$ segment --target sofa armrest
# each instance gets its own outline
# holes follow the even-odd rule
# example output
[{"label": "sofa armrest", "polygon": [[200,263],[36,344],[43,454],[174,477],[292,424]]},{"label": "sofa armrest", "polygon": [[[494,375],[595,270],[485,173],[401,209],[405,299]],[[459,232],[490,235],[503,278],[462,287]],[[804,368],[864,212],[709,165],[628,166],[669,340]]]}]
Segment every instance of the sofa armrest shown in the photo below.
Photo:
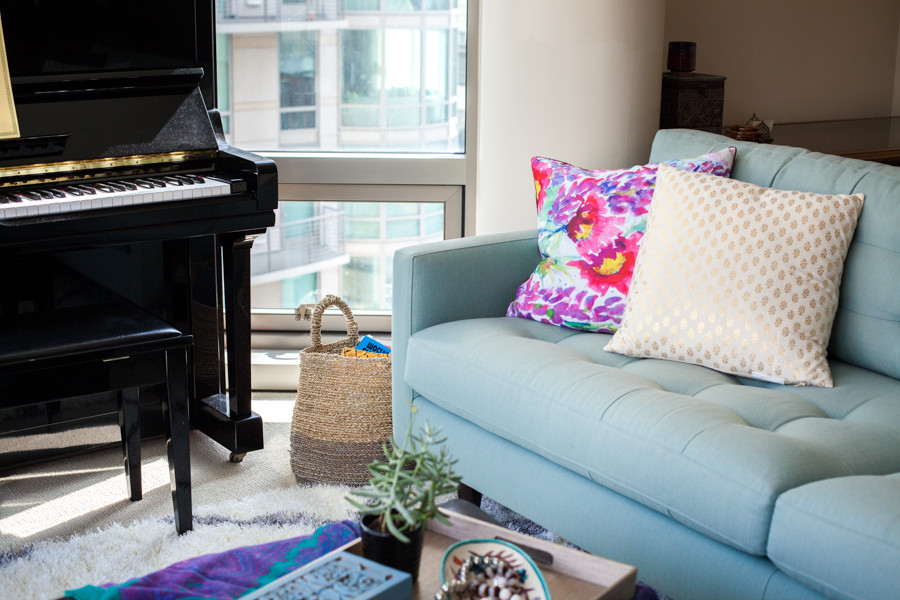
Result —
[{"label": "sofa armrest", "polygon": [[406,350],[409,338],[414,332],[445,322],[470,318],[503,316],[517,289],[530,275],[540,260],[536,230],[484,235],[418,245],[400,249],[395,253],[393,265],[392,370],[394,433],[401,441],[406,432],[413,392],[405,383]]}]

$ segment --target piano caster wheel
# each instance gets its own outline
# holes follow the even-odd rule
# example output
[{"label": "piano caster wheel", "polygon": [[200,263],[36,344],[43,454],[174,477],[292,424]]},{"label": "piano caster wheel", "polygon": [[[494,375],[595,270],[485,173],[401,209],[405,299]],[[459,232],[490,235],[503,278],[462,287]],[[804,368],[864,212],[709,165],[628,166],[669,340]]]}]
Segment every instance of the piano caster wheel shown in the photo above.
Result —
[{"label": "piano caster wheel", "polygon": [[229,461],[233,463],[241,463],[246,455],[246,452],[241,453],[237,453],[232,451],[229,456]]}]

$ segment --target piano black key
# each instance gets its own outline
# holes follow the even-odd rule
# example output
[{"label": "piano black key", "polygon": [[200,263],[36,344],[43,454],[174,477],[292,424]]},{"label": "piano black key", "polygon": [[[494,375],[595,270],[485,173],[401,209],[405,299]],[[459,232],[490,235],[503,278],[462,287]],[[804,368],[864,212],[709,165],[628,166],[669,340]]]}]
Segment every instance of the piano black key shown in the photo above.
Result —
[{"label": "piano black key", "polygon": [[125,181],[119,181],[118,184],[122,186],[125,190],[129,190],[132,191],[137,190],[137,185],[131,182]]},{"label": "piano black key", "polygon": [[172,176],[163,176],[158,179],[163,181],[169,185],[174,185],[181,186],[185,183],[176,177]]},{"label": "piano black key", "polygon": [[162,188],[166,187],[166,182],[158,178],[152,177],[140,181],[146,181],[150,183],[157,188]]},{"label": "piano black key", "polygon": [[97,192],[97,190],[87,185],[77,185],[76,188],[89,195],[95,195]]},{"label": "piano black key", "polygon": [[102,183],[94,183],[89,186],[99,191],[109,193],[116,191],[112,186]]},{"label": "piano black key", "polygon": [[48,190],[42,189],[35,189],[34,192],[38,194],[41,198],[46,199],[53,199],[54,195]]},{"label": "piano black key", "polygon": [[20,198],[30,200],[40,200],[41,196],[36,192],[28,190],[18,191],[17,194]]},{"label": "piano black key", "polygon": [[131,182],[138,187],[145,189],[152,189],[157,186],[150,181],[142,179],[136,179]]},{"label": "piano black key", "polygon": [[190,185],[194,185],[195,181],[189,176],[185,175],[174,175],[175,179],[176,178],[185,184]]},{"label": "piano black key", "polygon": [[129,189],[120,182],[107,182],[103,185],[105,185],[112,189],[109,191],[125,191]]},{"label": "piano black key", "polygon": [[76,196],[76,197],[84,195],[84,191],[74,186],[66,186],[60,189],[67,195],[70,196]]},{"label": "piano black key", "polygon": [[63,198],[67,197],[67,195],[62,189],[56,188],[51,188],[46,191],[48,191],[56,198]]}]

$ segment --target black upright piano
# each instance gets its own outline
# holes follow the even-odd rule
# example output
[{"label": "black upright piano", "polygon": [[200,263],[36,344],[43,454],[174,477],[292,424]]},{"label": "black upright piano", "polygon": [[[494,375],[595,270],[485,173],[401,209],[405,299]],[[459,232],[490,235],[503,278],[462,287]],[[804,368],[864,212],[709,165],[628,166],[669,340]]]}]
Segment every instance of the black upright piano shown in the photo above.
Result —
[{"label": "black upright piano", "polygon": [[[254,239],[274,223],[277,200],[277,176],[274,162],[230,146],[225,140],[216,102],[214,0],[0,0],[0,12],[20,137],[0,140],[0,320],[47,313],[68,305],[100,302],[107,294],[124,298],[194,338],[190,362],[190,423],[226,448],[233,462],[263,445],[261,418],[252,411],[250,396],[250,249]],[[117,440],[115,395],[101,395],[12,409],[0,404],[0,470]],[[150,392],[141,411],[146,436],[161,432],[159,403]]]}]

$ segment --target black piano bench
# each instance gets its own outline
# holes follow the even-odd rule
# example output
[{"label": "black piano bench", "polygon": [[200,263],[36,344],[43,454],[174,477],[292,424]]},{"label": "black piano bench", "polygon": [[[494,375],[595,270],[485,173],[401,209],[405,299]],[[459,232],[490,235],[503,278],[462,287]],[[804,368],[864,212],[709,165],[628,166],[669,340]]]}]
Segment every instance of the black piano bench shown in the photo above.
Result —
[{"label": "black piano bench", "polygon": [[140,415],[138,405],[140,387],[158,384],[167,384],[162,404],[176,529],[180,534],[192,529],[192,518],[188,405],[187,354],[192,338],[142,310],[123,301],[21,315],[0,320],[0,403],[6,408],[21,407],[91,394],[117,392],[119,401],[119,414],[127,484],[131,501],[141,499]]}]

